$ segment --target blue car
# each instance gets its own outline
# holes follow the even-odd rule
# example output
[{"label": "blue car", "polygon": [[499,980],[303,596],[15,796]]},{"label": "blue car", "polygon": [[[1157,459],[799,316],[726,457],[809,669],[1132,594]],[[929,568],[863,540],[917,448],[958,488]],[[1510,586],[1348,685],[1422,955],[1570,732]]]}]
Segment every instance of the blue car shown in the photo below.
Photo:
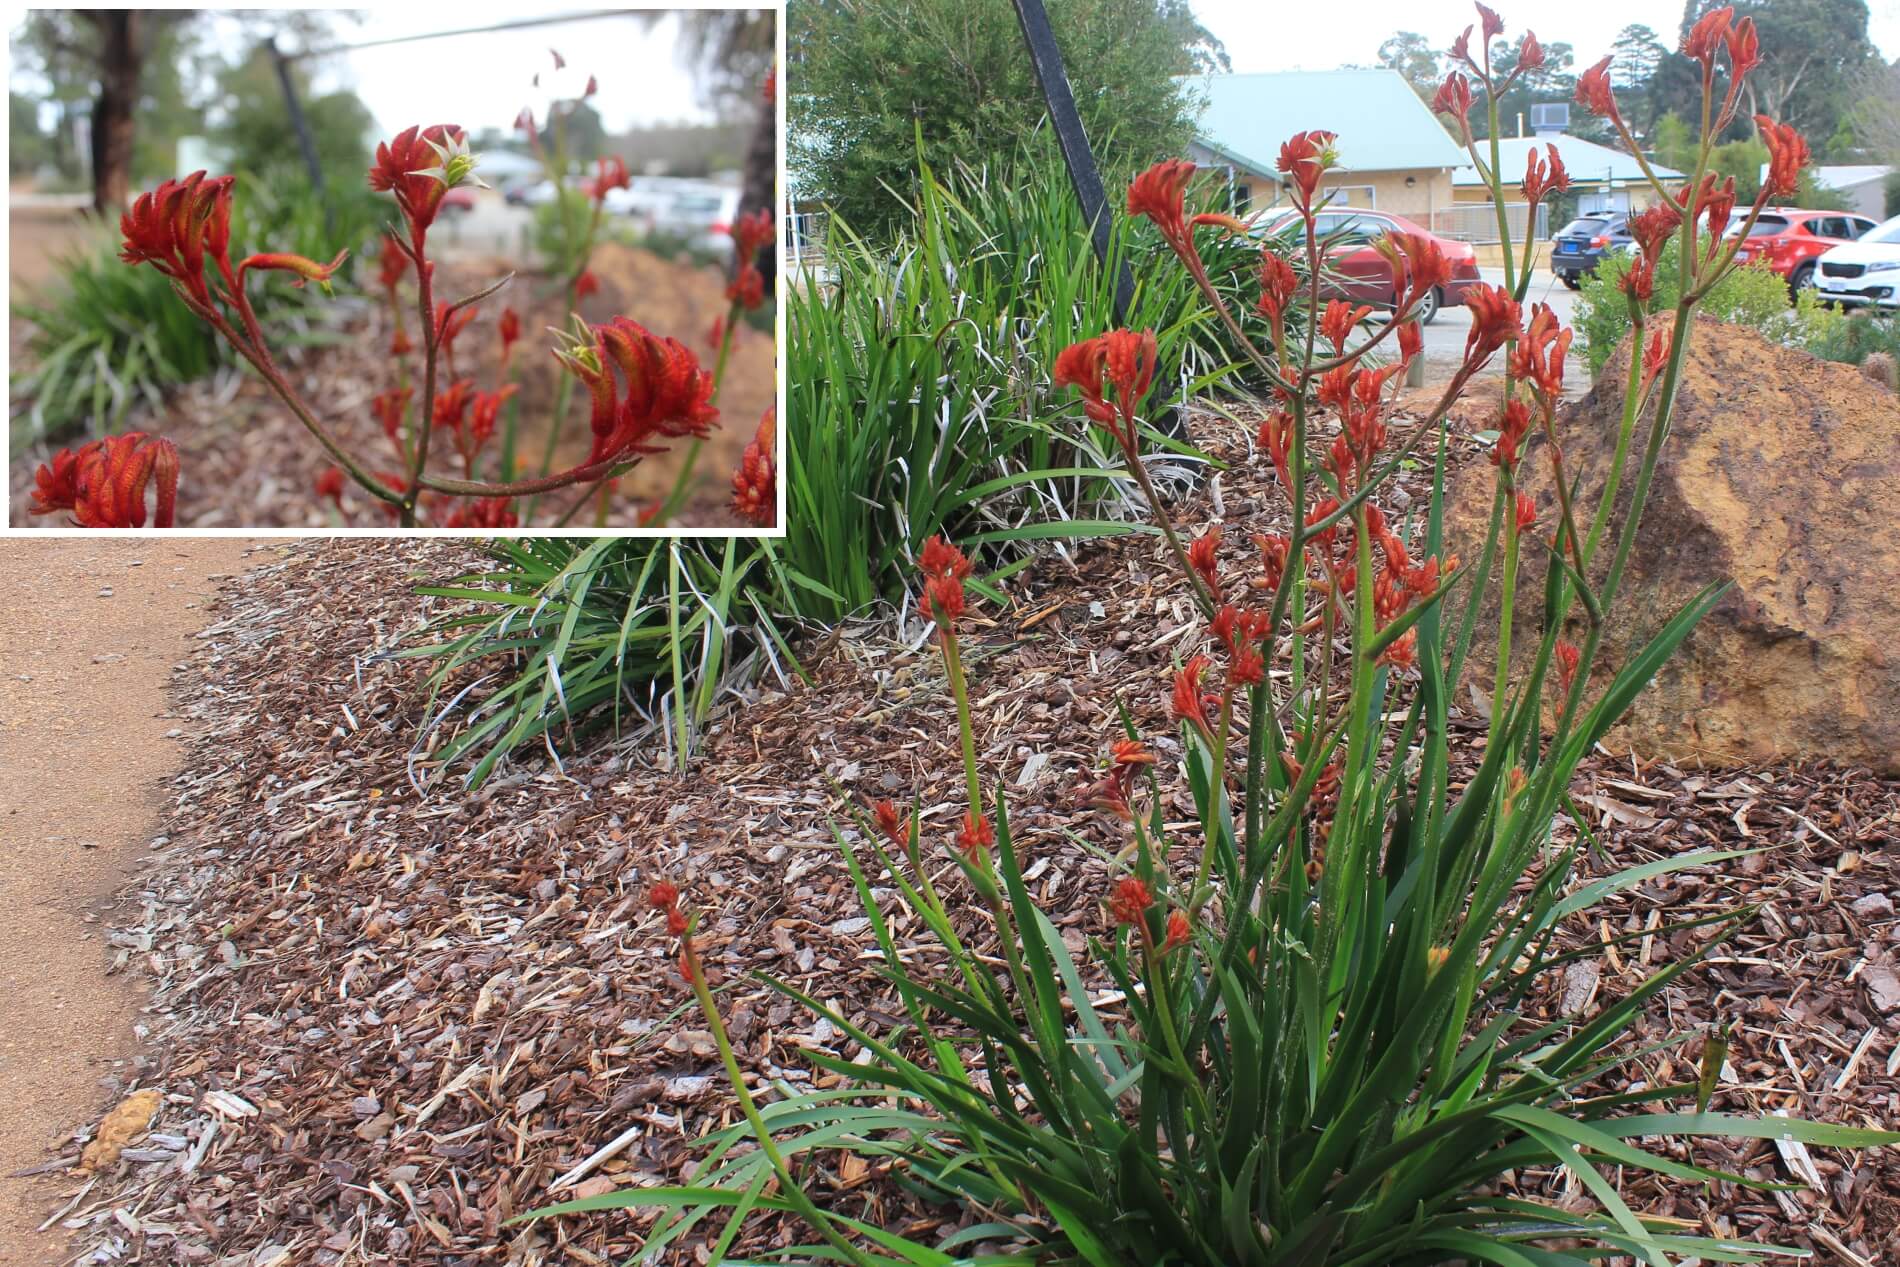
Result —
[{"label": "blue car", "polygon": [[1630,248],[1634,242],[1627,228],[1627,216],[1619,213],[1594,213],[1581,216],[1567,224],[1553,236],[1550,257],[1550,268],[1571,289],[1578,289],[1583,278],[1593,274],[1597,265],[1607,253]]}]

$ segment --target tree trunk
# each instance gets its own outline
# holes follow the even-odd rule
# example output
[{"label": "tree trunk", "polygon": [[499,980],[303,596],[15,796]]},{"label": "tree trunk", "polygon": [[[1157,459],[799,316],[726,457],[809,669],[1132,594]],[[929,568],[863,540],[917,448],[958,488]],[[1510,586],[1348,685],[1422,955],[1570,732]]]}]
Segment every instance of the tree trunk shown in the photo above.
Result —
[{"label": "tree trunk", "polygon": [[93,208],[102,215],[113,215],[123,210],[127,204],[142,56],[137,43],[142,13],[135,10],[87,10],[79,11],[100,33],[100,90],[91,125],[92,170],[94,189]]},{"label": "tree trunk", "polygon": [[[776,192],[777,144],[776,105],[761,94],[759,105],[743,168],[740,214],[763,208],[776,217],[779,213]],[[774,249],[769,242],[761,251],[756,263],[770,293],[778,260]],[[782,77],[777,91],[783,91]]]}]

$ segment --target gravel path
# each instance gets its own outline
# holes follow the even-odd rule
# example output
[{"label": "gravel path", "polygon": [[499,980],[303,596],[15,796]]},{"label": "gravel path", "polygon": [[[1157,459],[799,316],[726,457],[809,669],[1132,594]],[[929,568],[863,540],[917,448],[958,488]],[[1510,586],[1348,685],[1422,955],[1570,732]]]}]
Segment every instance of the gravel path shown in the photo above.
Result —
[{"label": "gravel path", "polygon": [[202,627],[215,580],[240,568],[253,543],[233,539],[153,540],[67,539],[6,542],[0,554],[0,911],[0,1123],[0,1264],[40,1267],[65,1259],[65,1234],[35,1231],[53,1209],[56,1176],[17,1178],[15,1172],[44,1165],[77,1128],[94,1124],[110,1099],[133,1083],[134,1017],[142,997],[126,977],[110,975],[102,918],[148,842],[161,780],[179,762],[167,697],[171,668],[187,654],[190,635]]}]

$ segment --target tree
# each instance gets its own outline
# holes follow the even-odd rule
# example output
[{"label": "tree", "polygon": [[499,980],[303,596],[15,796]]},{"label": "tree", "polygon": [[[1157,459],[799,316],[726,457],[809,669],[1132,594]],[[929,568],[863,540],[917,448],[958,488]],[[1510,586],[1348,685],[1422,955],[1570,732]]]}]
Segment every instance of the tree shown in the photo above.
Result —
[{"label": "tree", "polygon": [[52,151],[48,138],[40,125],[38,102],[14,90],[10,93],[9,170],[11,176],[31,174],[50,159]]},{"label": "tree", "polygon": [[[1753,18],[1761,43],[1762,62],[1744,83],[1742,115],[1764,114],[1799,128],[1820,152],[1835,137],[1854,102],[1854,90],[1876,57],[1867,33],[1868,7],[1864,0],[1692,0],[1683,19],[1683,34],[1708,11],[1732,3],[1737,16]],[[1699,94],[1699,67],[1694,89]]]},{"label": "tree", "polygon": [[1650,27],[1639,23],[1624,27],[1613,44],[1612,82],[1619,93],[1640,92],[1654,75],[1669,51]]},{"label": "tree", "polygon": [[1443,78],[1437,54],[1425,37],[1415,32],[1400,31],[1382,43],[1378,51],[1378,65],[1400,73],[1423,100],[1429,102],[1434,96]]},{"label": "tree", "polygon": [[[1534,104],[1568,102],[1574,98],[1576,85],[1574,48],[1564,41],[1543,45],[1544,60],[1541,66],[1527,71],[1498,98],[1500,135],[1517,135],[1520,116],[1528,123],[1530,108]],[[1513,42],[1499,41],[1493,45],[1491,59],[1494,75],[1500,79],[1507,77],[1520,62],[1524,41],[1521,37]],[[1580,110],[1572,108],[1568,132],[1591,139],[1600,139],[1607,133],[1600,121]],[[1488,119],[1482,109],[1473,109],[1471,116],[1474,135],[1488,136]]]},{"label": "tree", "polygon": [[[289,163],[302,164],[301,145],[294,129],[270,49],[260,42],[242,60],[224,71],[218,78],[220,112],[210,137],[230,150],[233,167],[253,172]],[[366,106],[351,92],[343,91],[321,96],[310,95],[310,72],[304,62],[292,61],[287,68],[313,140],[319,166],[331,179],[355,180],[368,165],[374,120]]]},{"label": "tree", "polygon": [[[788,10],[791,165],[804,192],[823,200],[860,232],[878,232],[894,223],[913,182],[919,156],[937,168],[1013,153],[1022,138],[1042,124],[1046,110],[1010,0],[913,0],[899,6],[876,0],[800,0]],[[1224,51],[1196,20],[1186,0],[1049,0],[1048,10],[1086,133],[1105,167],[1118,174],[1183,151],[1192,134],[1192,106],[1177,84],[1177,76],[1222,64]]]}]

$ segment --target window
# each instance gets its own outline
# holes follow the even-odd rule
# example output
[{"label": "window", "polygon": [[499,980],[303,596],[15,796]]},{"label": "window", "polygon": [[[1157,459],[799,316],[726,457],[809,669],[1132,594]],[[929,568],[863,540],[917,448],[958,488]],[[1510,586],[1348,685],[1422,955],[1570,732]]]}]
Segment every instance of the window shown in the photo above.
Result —
[{"label": "window", "polygon": [[1786,216],[1763,214],[1756,221],[1750,232],[1750,237],[1769,237],[1785,232],[1790,224]]}]

